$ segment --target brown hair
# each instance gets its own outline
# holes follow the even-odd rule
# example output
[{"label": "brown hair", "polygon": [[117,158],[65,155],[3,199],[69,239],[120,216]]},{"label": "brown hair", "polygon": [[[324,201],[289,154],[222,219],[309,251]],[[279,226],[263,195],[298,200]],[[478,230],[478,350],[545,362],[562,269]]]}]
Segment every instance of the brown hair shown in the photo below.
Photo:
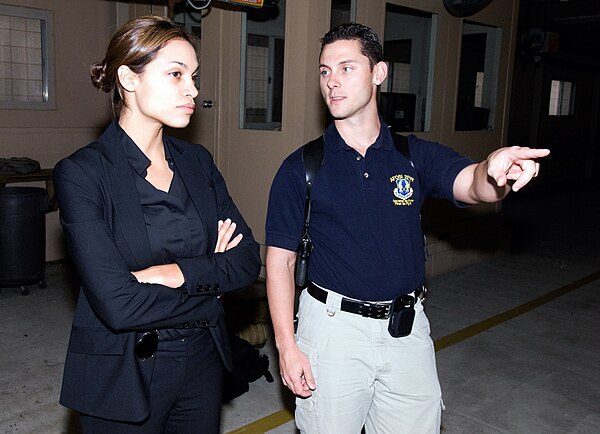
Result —
[{"label": "brown hair", "polygon": [[361,47],[361,53],[368,58],[371,70],[373,70],[374,66],[383,60],[383,47],[378,35],[369,27],[358,23],[350,22],[341,24],[327,32],[321,40],[321,53],[326,45],[330,44],[339,40],[354,40],[358,41]]},{"label": "brown hair", "polygon": [[124,24],[112,37],[103,60],[91,65],[90,72],[93,85],[106,93],[112,93],[112,106],[114,115],[118,116],[124,105],[123,89],[119,81],[117,73],[120,66],[124,65],[128,67],[135,73],[142,73],[147,65],[155,58],[159,50],[172,40],[177,39],[187,41],[195,47],[194,37],[167,17],[155,15],[151,15],[133,19]]}]

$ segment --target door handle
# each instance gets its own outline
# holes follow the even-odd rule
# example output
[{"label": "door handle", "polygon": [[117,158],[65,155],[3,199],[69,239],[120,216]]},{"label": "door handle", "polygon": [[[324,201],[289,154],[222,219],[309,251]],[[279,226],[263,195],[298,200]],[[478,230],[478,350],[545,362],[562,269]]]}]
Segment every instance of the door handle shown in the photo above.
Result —
[{"label": "door handle", "polygon": [[211,100],[203,100],[202,103],[202,108],[209,109],[213,107],[213,101]]}]

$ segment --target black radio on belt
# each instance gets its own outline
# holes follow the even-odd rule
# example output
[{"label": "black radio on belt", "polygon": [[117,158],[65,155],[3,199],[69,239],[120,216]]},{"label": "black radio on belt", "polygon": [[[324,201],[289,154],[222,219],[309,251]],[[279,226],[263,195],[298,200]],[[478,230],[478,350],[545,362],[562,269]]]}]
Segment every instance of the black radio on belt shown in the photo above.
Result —
[{"label": "black radio on belt", "polygon": [[295,281],[297,286],[303,287],[307,284],[307,277],[309,258],[314,248],[312,243],[306,232],[301,239],[297,249],[297,253],[295,271]]},{"label": "black radio on belt", "polygon": [[410,295],[403,295],[396,298],[393,303],[392,306],[389,319],[388,331],[392,337],[403,337],[407,336],[411,333],[415,315],[414,305],[415,301],[414,297]]}]

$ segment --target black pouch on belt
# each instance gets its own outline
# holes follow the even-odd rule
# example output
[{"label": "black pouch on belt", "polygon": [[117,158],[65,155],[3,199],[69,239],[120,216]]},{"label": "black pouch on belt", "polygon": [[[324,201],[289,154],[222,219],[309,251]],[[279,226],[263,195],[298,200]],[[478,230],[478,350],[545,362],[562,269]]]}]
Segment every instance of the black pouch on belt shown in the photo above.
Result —
[{"label": "black pouch on belt", "polygon": [[413,296],[409,295],[403,295],[398,297],[394,300],[390,314],[388,330],[392,337],[403,337],[407,336],[411,333],[415,315],[414,304],[415,301]]},{"label": "black pouch on belt", "polygon": [[295,282],[297,286],[301,287],[305,287],[307,283],[307,275],[309,260],[311,254],[314,248],[312,243],[306,232],[302,238],[299,244],[297,249],[297,253],[295,269]]}]

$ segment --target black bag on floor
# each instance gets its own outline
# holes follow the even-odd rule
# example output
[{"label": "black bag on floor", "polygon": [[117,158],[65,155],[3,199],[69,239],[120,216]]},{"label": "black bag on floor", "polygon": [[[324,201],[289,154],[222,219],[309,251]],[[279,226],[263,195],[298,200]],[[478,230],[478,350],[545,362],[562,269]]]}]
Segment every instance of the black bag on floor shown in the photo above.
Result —
[{"label": "black bag on floor", "polygon": [[225,370],[224,374],[223,393],[222,401],[227,402],[249,391],[249,383],[254,381],[264,376],[267,382],[272,383],[274,379],[268,370],[269,364],[268,356],[261,354],[258,350],[245,340],[236,335],[231,334],[230,339],[232,355],[232,361],[233,367],[232,371]]},{"label": "black bag on floor", "polygon": [[9,158],[0,158],[0,174],[8,175],[17,174],[25,174],[37,172],[41,170],[40,162],[34,160],[27,157],[11,157]]}]

